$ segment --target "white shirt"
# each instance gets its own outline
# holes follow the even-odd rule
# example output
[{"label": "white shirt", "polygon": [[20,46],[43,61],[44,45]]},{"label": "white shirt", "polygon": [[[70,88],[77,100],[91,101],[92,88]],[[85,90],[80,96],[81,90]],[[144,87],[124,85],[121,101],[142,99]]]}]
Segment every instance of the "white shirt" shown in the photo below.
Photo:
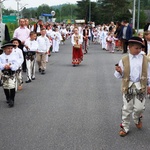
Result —
[{"label": "white shirt", "polygon": [[43,36],[39,36],[37,39],[38,45],[38,52],[48,52],[50,47],[50,43],[48,38],[45,36],[47,35]]},{"label": "white shirt", "polygon": [[[130,81],[135,83],[140,81],[142,70],[143,56],[140,52],[139,54],[134,56],[130,54],[129,55],[130,71]],[[119,72],[115,71],[114,76],[119,79],[123,78],[123,74],[122,72],[122,76]],[[148,63],[148,77],[147,75],[148,80],[148,84],[150,87],[150,63]],[[119,61],[119,65],[121,68],[123,73],[124,70],[122,60]]]},{"label": "white shirt", "polygon": [[22,41],[20,42],[25,42],[26,39],[29,38],[30,30],[26,27],[17,27],[19,28],[15,29],[13,36],[14,38],[18,38],[18,39]]},{"label": "white shirt", "polygon": [[149,55],[150,53],[150,42],[148,40],[147,45],[147,55]]},{"label": "white shirt", "polygon": [[21,66],[24,60],[23,54],[21,49],[17,47],[18,48],[13,48],[12,54],[14,54],[18,61],[19,65],[20,66]]},{"label": "white shirt", "polygon": [[124,26],[123,30],[123,34],[122,38],[125,39],[126,39],[126,36],[127,26]]},{"label": "white shirt", "polygon": [[62,35],[63,33],[65,37],[67,33],[66,27],[65,29],[61,29],[60,32]]},{"label": "white shirt", "polygon": [[16,71],[20,66],[19,67],[19,62],[17,61],[17,57],[14,57],[16,56],[12,53],[9,55],[7,55],[4,53],[0,55],[0,70],[4,70],[5,65],[10,64],[11,64],[10,68],[12,71]]},{"label": "white shirt", "polygon": [[59,31],[55,32],[54,30],[51,35],[52,39],[59,42],[62,40],[62,37]]},{"label": "white shirt", "polygon": [[46,35],[49,37],[51,37],[53,31],[51,30],[53,29],[48,29],[50,30],[46,30]]},{"label": "white shirt", "polygon": [[23,47],[23,51],[25,52],[30,51],[37,51],[38,49],[38,42],[36,40],[32,40],[32,42],[30,38],[26,40],[24,45],[28,47],[29,49],[27,51],[26,47]]},{"label": "white shirt", "polygon": [[101,33],[100,39],[104,40],[105,42],[106,40],[106,39],[108,32],[103,30]]}]

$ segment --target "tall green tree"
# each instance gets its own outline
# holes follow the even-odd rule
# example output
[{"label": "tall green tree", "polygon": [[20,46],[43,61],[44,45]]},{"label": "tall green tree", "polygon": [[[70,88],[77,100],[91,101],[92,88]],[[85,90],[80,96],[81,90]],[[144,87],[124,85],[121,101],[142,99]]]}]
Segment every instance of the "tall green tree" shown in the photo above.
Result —
[{"label": "tall green tree", "polygon": [[144,9],[150,9],[150,0],[141,0],[141,7]]},{"label": "tall green tree", "polygon": [[45,13],[50,14],[53,9],[51,8],[53,7],[49,7],[49,5],[44,4],[38,7],[36,13],[38,19],[39,15],[40,17],[42,13]]},{"label": "tall green tree", "polygon": [[54,9],[56,13],[56,17],[55,15],[56,19],[56,21],[59,22],[63,22],[68,20],[72,21],[70,20],[75,20],[76,18],[76,13],[75,9],[77,8],[77,5],[73,4],[64,4],[62,5],[61,5],[58,7]]},{"label": "tall green tree", "polygon": [[10,15],[11,13],[15,13],[15,11],[14,10],[4,9],[2,11],[4,16],[5,15]]},{"label": "tall green tree", "polygon": [[122,1],[116,0],[98,0],[98,6],[101,16],[101,21],[104,23],[109,23],[111,21],[118,21],[126,19],[127,20],[131,20],[129,19],[133,16],[129,13],[130,4],[132,2],[128,0],[120,0]]},{"label": "tall green tree", "polygon": [[98,13],[97,15],[98,11],[96,2],[91,2],[91,0],[80,0],[82,1],[77,1],[77,10],[76,8],[77,15],[77,19],[84,19],[86,22],[91,21],[97,21],[98,19]]}]

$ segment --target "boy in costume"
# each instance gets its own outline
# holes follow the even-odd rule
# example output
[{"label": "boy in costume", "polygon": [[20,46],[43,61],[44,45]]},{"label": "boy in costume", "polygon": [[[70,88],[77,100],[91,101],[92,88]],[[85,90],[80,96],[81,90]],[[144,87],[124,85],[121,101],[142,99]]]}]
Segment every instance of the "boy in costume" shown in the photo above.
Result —
[{"label": "boy in costume", "polygon": [[145,108],[145,98],[147,93],[150,93],[150,65],[146,56],[142,54],[141,53],[142,48],[144,47],[142,39],[138,37],[133,37],[129,39],[128,44],[129,50],[129,54],[123,57],[119,62],[119,64],[116,64],[114,76],[115,74],[115,78],[122,79],[122,93],[123,97],[122,116],[122,122],[120,126],[121,128],[119,134],[119,135],[123,137],[126,136],[129,131],[130,119],[130,114],[132,114],[132,117],[135,124],[138,129],[142,129],[142,113],[144,112]]},{"label": "boy in costume", "polygon": [[15,94],[16,78],[16,70],[18,70],[20,64],[19,63],[16,56],[12,53],[13,49],[14,46],[15,48],[15,45],[11,43],[8,43],[6,44],[1,47],[3,50],[4,51],[3,54],[0,55],[0,69],[2,72],[2,80],[4,92],[5,93],[7,102],[9,107],[13,107],[14,106]]}]

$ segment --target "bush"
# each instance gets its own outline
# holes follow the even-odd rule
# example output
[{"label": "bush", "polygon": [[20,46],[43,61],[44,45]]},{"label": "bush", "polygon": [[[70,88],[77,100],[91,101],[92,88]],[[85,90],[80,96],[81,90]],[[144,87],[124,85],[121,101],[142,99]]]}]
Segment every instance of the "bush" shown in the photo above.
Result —
[{"label": "bush", "polygon": [[9,34],[10,34],[10,38],[14,37],[13,36],[14,31],[18,26],[18,24],[16,23],[7,23],[6,25],[8,26]]}]

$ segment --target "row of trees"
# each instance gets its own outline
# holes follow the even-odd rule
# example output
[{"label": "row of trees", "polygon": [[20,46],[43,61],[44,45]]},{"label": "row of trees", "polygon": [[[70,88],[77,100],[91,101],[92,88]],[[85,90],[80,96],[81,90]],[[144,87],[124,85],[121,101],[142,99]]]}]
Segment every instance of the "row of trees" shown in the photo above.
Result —
[{"label": "row of trees", "polygon": [[[42,5],[37,8],[29,8],[31,9],[24,8],[20,13],[23,17],[32,18],[37,18],[43,13],[50,13],[53,9],[56,13],[55,18],[56,16],[56,22],[61,22],[68,19],[72,20],[79,19],[85,19],[87,23],[89,21],[93,21],[97,24],[107,23],[111,21],[120,21],[125,19],[129,21],[131,20],[132,16],[132,15],[129,10],[132,9],[133,5],[133,0],[97,0],[97,2],[93,2],[92,0],[80,0],[76,2],[78,3],[76,4],[65,4],[51,7],[45,4]],[[150,0],[145,0],[141,1],[141,8],[140,21],[140,25],[142,28],[145,23],[147,18],[145,12],[144,14],[144,9],[149,9],[150,7]],[[15,11],[11,10],[4,9],[3,14],[8,15],[13,12]]]}]

